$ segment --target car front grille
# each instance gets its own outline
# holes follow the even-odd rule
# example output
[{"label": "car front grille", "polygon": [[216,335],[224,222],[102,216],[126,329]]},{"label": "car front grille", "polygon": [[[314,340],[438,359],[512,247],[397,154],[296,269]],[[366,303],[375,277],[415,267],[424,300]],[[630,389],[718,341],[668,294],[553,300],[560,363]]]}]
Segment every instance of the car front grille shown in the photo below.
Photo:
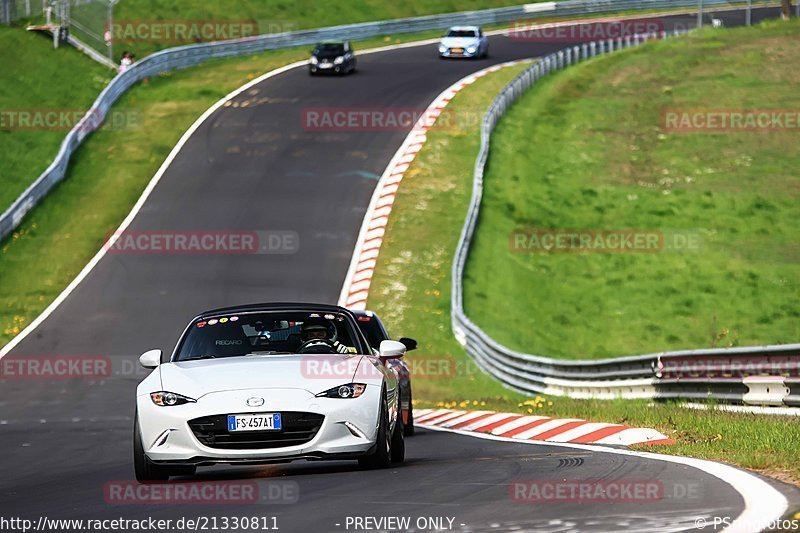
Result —
[{"label": "car front grille", "polygon": [[315,437],[323,422],[324,416],[319,414],[299,412],[281,412],[282,426],[281,431],[253,431],[229,432],[227,428],[227,415],[218,415],[198,418],[188,421],[189,426],[197,439],[204,445],[212,448],[225,449],[268,449],[294,446],[304,444],[310,441]]}]

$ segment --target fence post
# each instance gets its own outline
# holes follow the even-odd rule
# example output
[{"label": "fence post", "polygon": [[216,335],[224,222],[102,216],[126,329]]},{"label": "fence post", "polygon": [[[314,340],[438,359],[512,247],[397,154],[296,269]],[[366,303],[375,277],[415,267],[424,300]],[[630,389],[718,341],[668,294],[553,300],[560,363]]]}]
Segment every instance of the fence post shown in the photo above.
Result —
[{"label": "fence post", "polygon": [[107,17],[108,25],[107,32],[109,33],[104,32],[103,34],[104,40],[107,34],[109,38],[107,43],[108,51],[108,59],[113,63],[115,63],[114,58],[113,28],[113,9],[115,2],[114,0],[111,0],[108,5],[108,13]]},{"label": "fence post", "polygon": [[11,0],[2,0],[2,4],[0,7],[0,23],[6,24],[10,24],[12,19],[11,8]]},{"label": "fence post", "polygon": [[747,0],[746,17],[746,26],[751,26],[751,16],[752,4],[752,0]]},{"label": "fence post", "polygon": [[703,24],[703,0],[698,0],[698,9],[697,22],[697,26],[698,28],[702,28]]}]

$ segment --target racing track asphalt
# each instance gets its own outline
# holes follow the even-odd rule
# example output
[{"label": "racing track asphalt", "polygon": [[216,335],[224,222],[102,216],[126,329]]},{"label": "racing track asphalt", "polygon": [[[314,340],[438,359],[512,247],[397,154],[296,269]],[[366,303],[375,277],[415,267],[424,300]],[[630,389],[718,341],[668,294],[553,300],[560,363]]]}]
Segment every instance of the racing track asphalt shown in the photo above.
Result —
[{"label": "racing track asphalt", "polygon": [[[467,531],[526,529],[557,531],[572,529],[662,531],[692,528],[696,516],[735,516],[742,510],[743,500],[731,487],[709,475],[689,467],[647,459],[550,446],[495,442],[446,433],[422,431],[407,441],[408,462],[401,468],[365,472],[350,463],[299,463],[266,467],[231,467],[200,470],[201,479],[278,479],[297,482],[300,502],[291,505],[119,506],[105,504],[103,488],[111,480],[132,480],[131,433],[134,390],[144,373],[135,363],[137,355],[150,348],[170,350],[185,323],[199,310],[225,305],[260,301],[295,300],[336,302],[365,210],[375,183],[407,132],[309,132],[301,126],[302,109],[316,108],[424,109],[438,93],[465,75],[494,63],[542,55],[564,47],[565,43],[525,43],[492,36],[490,58],[478,61],[440,61],[431,45],[360,56],[358,74],[343,78],[309,78],[305,69],[294,69],[264,81],[213,114],[190,138],[132,224],[130,231],[233,230],[288,230],[299,234],[300,252],[286,255],[106,255],[70,297],[7,357],[98,355],[112,358],[113,374],[106,379],[50,381],[8,379],[0,384],[0,517],[136,518],[211,515],[276,515],[282,531],[345,531],[345,516],[453,516],[455,528]],[[659,480],[666,496],[650,503],[565,502],[554,504],[518,503],[509,498],[509,482],[529,480]],[[723,14],[727,26],[743,22],[742,13]],[[692,24],[695,17],[670,17],[671,23]],[[795,500],[793,489],[775,484]]]}]

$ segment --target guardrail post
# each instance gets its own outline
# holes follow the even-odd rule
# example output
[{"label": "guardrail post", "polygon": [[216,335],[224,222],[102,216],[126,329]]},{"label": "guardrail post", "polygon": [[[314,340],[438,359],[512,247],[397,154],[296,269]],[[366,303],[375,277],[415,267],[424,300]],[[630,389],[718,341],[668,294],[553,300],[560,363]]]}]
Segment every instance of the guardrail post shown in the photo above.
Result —
[{"label": "guardrail post", "polygon": [[627,48],[631,46],[631,36],[629,35],[625,37],[625,47]]},{"label": "guardrail post", "polygon": [[618,50],[619,50],[623,48],[623,39],[622,37],[618,37],[616,40],[616,44],[615,49]]},{"label": "guardrail post", "polygon": [[568,48],[567,50],[566,48],[565,60],[565,64],[567,65],[571,65],[572,63],[572,49]]},{"label": "guardrail post", "polygon": [[581,60],[580,49],[577,45],[573,48],[573,54],[574,60],[575,62],[579,62]]},{"label": "guardrail post", "polygon": [[557,54],[557,67],[559,70],[564,68],[564,55],[563,51],[558,51]]},{"label": "guardrail post", "polygon": [[581,56],[583,60],[587,59],[589,56],[589,48],[587,44],[583,43],[581,46]]},{"label": "guardrail post", "polygon": [[590,57],[595,57],[597,52],[596,49],[596,44],[593,40],[593,42],[589,43],[590,53]]}]

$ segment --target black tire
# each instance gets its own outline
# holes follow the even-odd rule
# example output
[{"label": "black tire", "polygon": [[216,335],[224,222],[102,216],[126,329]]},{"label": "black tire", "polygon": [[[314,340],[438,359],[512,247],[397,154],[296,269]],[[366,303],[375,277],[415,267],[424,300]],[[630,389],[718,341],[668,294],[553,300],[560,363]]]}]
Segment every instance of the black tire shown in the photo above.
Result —
[{"label": "black tire", "polygon": [[415,433],[414,421],[413,410],[413,401],[412,403],[413,396],[409,393],[409,398],[408,419],[406,423],[404,423],[404,436],[413,436]]},{"label": "black tire", "polygon": [[373,453],[365,457],[359,458],[359,463],[363,468],[374,469],[385,468],[391,465],[391,436],[389,432],[388,406],[384,392],[384,398],[382,403],[375,449]]},{"label": "black tire", "polygon": [[136,480],[141,483],[155,481],[165,481],[169,479],[170,473],[169,468],[153,464],[145,455],[142,443],[138,420],[138,412],[135,416],[134,427],[134,441],[133,445],[134,451],[134,467]]},{"label": "black tire", "polygon": [[405,444],[404,439],[405,435],[403,419],[401,411],[398,411],[395,426],[392,434],[390,450],[391,460],[392,463],[403,463],[405,458]]}]

